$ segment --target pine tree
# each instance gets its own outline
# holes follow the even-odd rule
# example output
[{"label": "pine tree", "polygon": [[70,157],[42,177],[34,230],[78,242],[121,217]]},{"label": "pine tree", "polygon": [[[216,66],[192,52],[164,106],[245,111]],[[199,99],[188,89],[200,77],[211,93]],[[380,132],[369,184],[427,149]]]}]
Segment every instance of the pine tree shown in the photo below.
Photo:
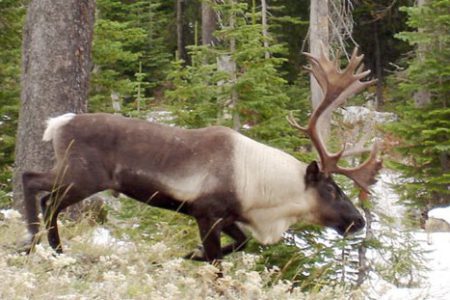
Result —
[{"label": "pine tree", "polygon": [[[413,32],[403,32],[398,35],[399,38],[419,47],[424,50],[414,59],[410,63],[406,73],[407,79],[402,80],[399,86],[399,95],[402,101],[398,105],[397,111],[401,120],[390,128],[398,137],[401,143],[397,149],[402,155],[403,160],[394,164],[401,171],[408,180],[400,186],[404,197],[410,205],[422,207],[428,204],[450,204],[450,68],[450,15],[448,9],[450,1],[446,0],[434,0],[420,7],[403,8],[409,15],[408,24],[412,27],[421,29]],[[416,105],[413,95],[424,90],[431,96],[429,102],[422,105]]]},{"label": "pine tree", "polygon": [[[150,1],[144,0],[124,3],[118,0],[97,0],[98,17],[96,22],[93,54],[94,66],[91,83],[90,110],[112,111],[111,93],[116,93],[123,99],[125,106],[129,106],[128,110],[137,108],[135,96],[138,85],[144,98],[148,98],[158,89],[166,75],[171,56],[166,36],[170,36],[167,25],[170,19],[172,7],[168,6],[167,1],[159,0]],[[145,82],[145,86],[141,84]]]},{"label": "pine tree", "polygon": [[8,0],[0,2],[0,70],[0,207],[9,204],[9,198],[5,194],[11,190],[11,180],[12,166],[14,159],[14,152],[18,110],[19,110],[20,88],[20,68],[21,46],[21,35],[25,10],[24,4],[21,1]]},{"label": "pine tree", "polygon": [[[231,115],[237,112],[246,130],[245,134],[260,140],[276,145],[280,145],[293,149],[292,141],[286,134],[285,139],[279,137],[285,132],[291,132],[285,119],[286,111],[291,100],[287,94],[287,83],[280,74],[279,68],[286,60],[280,55],[284,47],[274,41],[270,43],[270,47],[265,49],[261,22],[255,6],[249,6],[244,3],[227,1],[213,6],[222,18],[221,28],[217,30],[215,34],[220,43],[214,47],[196,46],[189,47],[193,65],[184,67],[178,62],[173,63],[175,68],[169,79],[175,87],[172,91],[167,91],[166,96],[174,103],[177,99],[182,106],[176,108],[179,119],[180,125],[195,126],[203,126],[211,124],[231,125]],[[218,64],[234,65],[230,70],[223,70]],[[230,105],[233,92],[237,98],[235,105]],[[267,50],[274,55],[268,58],[264,57]],[[234,18],[234,25],[230,23],[230,18]],[[230,48],[230,44],[234,42],[235,46]]]}]

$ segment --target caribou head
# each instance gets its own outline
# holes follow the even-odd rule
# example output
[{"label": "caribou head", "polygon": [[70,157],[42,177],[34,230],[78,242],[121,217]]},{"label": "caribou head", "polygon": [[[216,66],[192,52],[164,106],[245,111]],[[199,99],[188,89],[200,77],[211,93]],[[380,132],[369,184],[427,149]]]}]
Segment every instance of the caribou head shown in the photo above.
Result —
[{"label": "caribou head", "polygon": [[322,45],[320,57],[316,57],[309,53],[305,53],[311,65],[308,69],[313,75],[321,87],[323,97],[320,103],[313,111],[306,127],[299,125],[291,112],[287,118],[290,125],[309,137],[317,151],[320,159],[320,167],[314,161],[308,168],[306,177],[307,187],[311,186],[319,193],[318,201],[323,203],[318,219],[322,225],[334,228],[341,234],[351,233],[359,230],[364,227],[365,223],[363,218],[348,198],[333,180],[332,174],[342,174],[353,180],[364,192],[369,193],[369,186],[376,182],[375,177],[382,166],[382,162],[376,158],[377,150],[376,142],[370,150],[370,154],[367,160],[357,167],[351,168],[342,167],[338,165],[339,160],[343,157],[361,153],[367,151],[367,148],[358,148],[346,149],[345,145],[337,153],[331,153],[327,150],[319,130],[325,120],[323,116],[344,104],[347,98],[359,92],[377,80],[360,81],[369,74],[371,70],[363,71],[359,68],[364,55],[357,55],[356,47],[347,66],[343,71],[339,68],[337,60],[332,62],[326,54]]}]

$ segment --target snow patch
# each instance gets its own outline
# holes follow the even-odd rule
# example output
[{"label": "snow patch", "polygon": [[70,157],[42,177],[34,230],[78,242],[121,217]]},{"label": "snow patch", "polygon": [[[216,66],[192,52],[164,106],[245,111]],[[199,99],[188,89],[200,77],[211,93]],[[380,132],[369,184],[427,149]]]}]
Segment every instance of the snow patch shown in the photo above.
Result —
[{"label": "snow patch", "polygon": [[[395,224],[397,228],[401,228],[401,223],[402,219],[400,216],[404,215],[405,211],[405,207],[399,204],[398,202],[400,198],[392,186],[399,183],[402,179],[400,173],[391,170],[383,169],[378,176],[376,184],[372,187],[373,198],[375,201],[375,210],[395,218]],[[377,226],[377,223],[373,225]]]},{"label": "snow patch", "polygon": [[424,254],[427,261],[427,266],[428,270],[423,274],[425,278],[420,287],[414,288],[399,288],[392,284],[387,282],[373,273],[367,285],[368,289],[368,299],[394,300],[415,299],[423,299],[444,300],[449,299],[450,291],[449,279],[450,269],[450,258],[448,254],[450,251],[450,233],[444,233],[440,232],[432,233],[433,242],[431,245],[427,243],[427,237],[425,232],[414,232],[413,236],[421,245],[426,252]]},{"label": "snow patch", "polygon": [[16,210],[12,209],[2,209],[4,210],[0,210],[0,213],[4,215],[3,216],[5,220],[9,220],[20,219],[22,217],[21,213]]},{"label": "snow patch", "polygon": [[449,275],[450,273],[450,233],[444,232],[437,232],[431,233],[433,243],[429,245],[426,241],[426,233],[422,232],[414,234],[422,243],[423,247],[426,251],[425,255],[428,261],[427,267],[429,268],[427,276],[428,278],[426,288],[429,291],[430,299],[449,299],[450,293]]},{"label": "snow patch", "polygon": [[116,239],[111,235],[110,231],[104,228],[100,227],[98,227],[93,231],[91,240],[93,244],[101,246],[108,246],[115,243]]},{"label": "snow patch", "polygon": [[119,240],[113,237],[108,229],[101,227],[97,227],[92,233],[90,240],[93,245],[105,247],[114,247],[118,253],[123,254],[129,251],[135,247],[135,243],[128,241]]},{"label": "snow patch", "polygon": [[162,123],[167,124],[171,126],[174,126],[175,119],[176,119],[172,112],[168,111],[153,111],[149,112],[146,118],[148,122]]},{"label": "snow patch", "polygon": [[[398,287],[386,281],[372,272],[369,280],[366,284],[369,299],[397,300],[412,299],[425,299],[442,300],[449,299],[450,289],[448,275],[450,272],[450,233],[446,232],[436,232],[430,233],[433,244],[428,244],[427,233],[421,230],[412,233],[413,239],[416,240],[424,251],[424,257],[427,262],[427,270],[422,274],[415,274],[423,277],[420,287],[410,288],[404,288]],[[396,222],[394,227],[401,231],[402,230],[402,217],[405,213],[405,207],[399,203],[399,196],[393,188],[393,184],[400,184],[406,180],[401,178],[401,174],[390,170],[385,169],[380,172],[378,181],[374,186],[372,190],[375,207],[375,211],[391,217]],[[429,211],[429,217],[442,219],[448,222],[450,221],[450,207],[438,208]],[[381,222],[375,222],[371,224],[375,231],[383,231]],[[367,254],[371,261],[380,259],[375,252],[369,251]],[[402,243],[400,236],[396,243]]]},{"label": "snow patch", "polygon": [[439,219],[443,220],[449,224],[450,224],[450,206],[446,207],[441,207],[432,209],[429,211],[428,212],[428,217],[433,217],[431,218]]}]

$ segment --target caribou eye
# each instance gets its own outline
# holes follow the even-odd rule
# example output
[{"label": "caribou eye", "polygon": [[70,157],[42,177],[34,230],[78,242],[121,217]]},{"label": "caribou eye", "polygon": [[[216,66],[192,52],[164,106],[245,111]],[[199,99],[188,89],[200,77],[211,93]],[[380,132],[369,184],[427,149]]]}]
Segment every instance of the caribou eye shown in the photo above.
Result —
[{"label": "caribou eye", "polygon": [[325,190],[326,188],[326,192],[331,196],[331,199],[335,200],[336,198],[336,191],[334,187],[330,185],[326,185]]},{"label": "caribou eye", "polygon": [[326,188],[327,192],[332,193],[336,192],[335,191],[334,187],[330,185],[327,185]]}]

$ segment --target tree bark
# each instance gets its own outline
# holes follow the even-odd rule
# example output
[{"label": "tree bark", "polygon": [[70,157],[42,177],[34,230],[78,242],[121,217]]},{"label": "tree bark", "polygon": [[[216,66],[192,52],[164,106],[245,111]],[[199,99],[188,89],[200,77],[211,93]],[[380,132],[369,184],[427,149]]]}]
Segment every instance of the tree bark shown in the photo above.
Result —
[{"label": "tree bark", "polygon": [[265,55],[265,59],[271,58],[270,57],[269,47],[268,34],[268,24],[267,19],[268,9],[266,0],[261,0],[261,4],[262,24],[262,29],[263,43],[265,50],[266,48]]},{"label": "tree bark", "polygon": [[[319,56],[321,51],[321,42],[327,52],[329,48],[329,17],[328,0],[311,0],[310,7],[310,35],[309,37],[310,53],[315,56]],[[313,108],[316,108],[320,103],[322,99],[322,92],[318,83],[311,73],[310,78],[311,100]],[[330,129],[330,121],[331,115],[327,114],[322,117],[324,121],[320,125],[319,130],[324,141],[327,141]]]},{"label": "tree bark", "polygon": [[371,241],[374,237],[372,226],[373,220],[371,211],[368,206],[369,197],[367,193],[361,190],[359,195],[359,199],[362,208],[364,212],[364,216],[366,221],[366,235],[362,243],[358,246],[359,267],[357,281],[357,286],[361,286],[369,275],[370,267],[367,256],[367,252],[366,241]]},{"label": "tree bark", "polygon": [[[431,94],[429,91],[425,90],[421,90],[415,93],[414,92],[413,98],[415,102],[415,105],[418,109],[427,105],[431,102]],[[417,57],[419,61],[423,62],[426,51],[427,53],[427,48],[423,43],[419,43],[416,52]],[[420,7],[425,5],[430,0],[418,0],[416,5]],[[423,31],[423,28],[418,28],[419,32]]]},{"label": "tree bark", "polygon": [[[231,97],[231,106],[233,110],[232,116],[233,122],[233,129],[239,132],[242,124],[241,123],[240,116],[238,108],[239,97],[236,86],[237,86],[237,69],[235,65],[234,70],[231,75],[232,84]],[[235,37],[230,37],[230,45],[231,63],[236,64],[233,58],[234,53],[235,55],[236,49],[236,41]],[[235,15],[233,11],[230,16],[229,24],[231,29],[234,29],[236,20],[235,19]],[[229,0],[233,10],[235,4],[234,0]]]},{"label": "tree bark", "polygon": [[177,46],[178,58],[183,60],[186,61],[186,54],[184,42],[183,20],[183,0],[176,0],[176,20],[177,42]]},{"label": "tree bark", "polygon": [[212,45],[216,43],[216,39],[214,38],[213,34],[216,28],[217,18],[216,12],[214,10],[208,2],[208,1],[203,0],[201,5],[202,15],[202,45]]},{"label": "tree bark", "polygon": [[375,46],[375,69],[377,81],[376,86],[376,105],[375,105],[377,109],[384,103],[383,92],[383,75],[381,55],[381,51],[382,47],[380,43],[379,34],[379,27],[378,21],[377,21],[373,23],[374,38]]},{"label": "tree bark", "polygon": [[19,116],[16,149],[16,157],[13,184],[15,205],[20,207],[23,193],[21,176],[24,170],[47,171],[52,167],[53,154],[50,143],[41,142],[47,118],[70,112],[79,113],[86,112],[87,106],[88,87],[91,61],[90,56],[94,22],[95,0],[68,0],[62,1],[40,0],[34,0],[29,3],[23,37],[21,92],[21,106]]}]

